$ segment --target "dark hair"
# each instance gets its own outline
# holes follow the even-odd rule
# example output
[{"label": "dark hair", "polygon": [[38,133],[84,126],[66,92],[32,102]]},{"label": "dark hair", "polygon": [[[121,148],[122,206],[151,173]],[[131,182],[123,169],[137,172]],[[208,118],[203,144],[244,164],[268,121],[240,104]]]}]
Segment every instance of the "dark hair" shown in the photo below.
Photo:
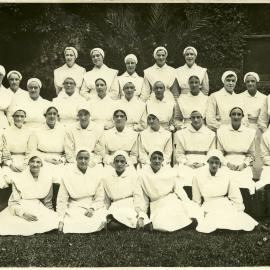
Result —
[{"label": "dark hair", "polygon": [[233,107],[230,111],[229,115],[231,118],[231,114],[234,109],[238,109],[241,110],[242,114],[243,118],[244,117],[244,113],[242,108],[238,107]]},{"label": "dark hair", "polygon": [[113,116],[114,118],[118,112],[122,112],[125,116],[127,120],[127,116],[126,112],[120,109],[118,109],[114,111]]},{"label": "dark hair", "polygon": [[35,158],[37,158],[41,160],[42,166],[43,164],[42,159],[38,156],[33,156],[29,159],[28,164]]},{"label": "dark hair", "polygon": [[54,109],[55,109],[59,117],[59,113],[58,110],[55,106],[51,106],[49,107],[48,107],[44,114],[45,118],[46,117],[46,113],[47,114],[49,110]]},{"label": "dark hair", "polygon": [[89,155],[90,157],[90,154],[88,150],[83,149],[79,151],[78,152],[76,156],[77,157],[80,153],[87,152]]},{"label": "dark hair", "polygon": [[24,109],[17,109],[12,115],[13,118],[14,116],[16,113],[16,112],[20,111],[24,112],[25,117],[26,117],[26,113]]},{"label": "dark hair", "polygon": [[154,154],[158,154],[162,156],[163,158],[164,156],[164,155],[161,151],[157,150],[153,152],[152,151],[151,157],[150,157],[151,159]]},{"label": "dark hair", "polygon": [[107,85],[106,81],[102,78],[97,78],[95,81],[95,85],[98,80],[99,80],[103,81],[106,86],[107,86]]},{"label": "dark hair", "polygon": [[199,113],[202,117],[202,113],[196,110],[193,110],[190,115],[192,115],[194,113]]},{"label": "dark hair", "polygon": [[159,120],[159,118],[154,114],[150,113],[147,117],[147,120],[149,116],[153,116],[157,119]]}]

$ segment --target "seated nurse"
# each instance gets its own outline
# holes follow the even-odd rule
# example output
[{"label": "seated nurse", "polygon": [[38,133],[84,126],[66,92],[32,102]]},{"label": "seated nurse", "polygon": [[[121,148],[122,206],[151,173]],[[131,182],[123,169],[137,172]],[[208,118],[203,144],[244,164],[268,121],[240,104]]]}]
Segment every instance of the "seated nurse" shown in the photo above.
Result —
[{"label": "seated nurse", "polygon": [[79,150],[76,156],[76,163],[68,167],[62,178],[57,198],[57,210],[60,220],[58,229],[62,232],[67,233],[91,233],[102,230],[106,222],[106,211],[104,201],[104,189],[97,169],[89,168],[90,156],[90,151],[86,150]]},{"label": "seated nurse", "polygon": [[52,181],[53,183],[53,177],[51,173],[43,167],[44,162],[38,153],[33,153],[29,158],[28,167],[23,172],[13,176],[10,183],[6,184],[12,184],[12,193],[9,199],[7,208],[0,213],[0,235],[21,235],[26,236],[50,231],[58,228],[59,219],[57,215],[53,210],[52,200],[53,194]]},{"label": "seated nurse", "polygon": [[184,228],[192,223],[192,218],[200,218],[200,211],[197,205],[190,200],[184,190],[176,170],[167,165],[168,166],[162,166],[164,159],[164,153],[160,150],[154,150],[150,155],[150,165],[147,165],[142,168],[139,179],[143,192],[147,207],[150,207],[150,219],[153,225],[153,229],[155,230],[172,232]]},{"label": "seated nurse", "polygon": [[227,168],[221,168],[223,157],[222,153],[218,150],[215,149],[210,151],[207,156],[208,166],[199,174],[194,177],[192,189],[193,201],[200,205],[202,210],[204,213],[204,217],[200,219],[196,230],[200,232],[207,233],[213,232],[217,229],[239,230],[252,231],[258,223],[254,219],[244,212],[244,206],[241,193],[234,180],[228,172]]},{"label": "seated nurse", "polygon": [[116,151],[113,157],[113,167],[108,167],[102,179],[105,192],[106,201],[108,205],[107,228],[112,230],[124,228],[144,228],[150,221],[146,213],[142,190],[139,183],[137,173],[127,165],[128,156],[125,151]]}]

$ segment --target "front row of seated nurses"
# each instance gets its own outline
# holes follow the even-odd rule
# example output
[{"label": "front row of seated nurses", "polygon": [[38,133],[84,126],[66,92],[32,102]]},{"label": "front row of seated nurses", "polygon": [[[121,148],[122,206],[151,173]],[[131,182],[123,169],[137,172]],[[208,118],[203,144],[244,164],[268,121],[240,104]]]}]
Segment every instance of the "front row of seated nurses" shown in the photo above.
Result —
[{"label": "front row of seated nurses", "polygon": [[228,168],[220,166],[224,160],[223,154],[218,150],[211,150],[207,155],[207,163],[193,179],[192,187],[193,191],[193,200],[189,199],[183,187],[183,180],[175,168],[166,165],[163,150],[157,149],[150,153],[150,162],[137,172],[128,163],[128,157],[125,151],[116,151],[113,156],[113,166],[104,169],[88,167],[93,155],[87,150],[83,149],[77,152],[76,161],[72,166],[68,166],[62,177],[58,194],[55,213],[52,205],[53,187],[53,171],[46,169],[46,163],[39,153],[34,153],[30,156],[26,170],[11,179],[5,177],[6,185],[12,184],[12,191],[7,208],[0,213],[0,235],[31,235],[37,233],[42,233],[56,229],[65,233],[90,233],[102,230],[104,228],[114,230],[122,228],[133,228],[173,232],[193,224],[198,232],[209,233],[219,229],[239,230],[252,231],[259,223],[244,212],[244,207],[240,191],[234,174],[230,173]]}]

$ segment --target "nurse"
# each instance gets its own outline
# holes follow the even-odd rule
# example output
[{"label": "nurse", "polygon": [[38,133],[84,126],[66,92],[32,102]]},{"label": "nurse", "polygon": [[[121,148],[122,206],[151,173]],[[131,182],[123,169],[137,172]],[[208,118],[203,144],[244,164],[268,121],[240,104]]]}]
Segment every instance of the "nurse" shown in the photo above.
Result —
[{"label": "nurse", "polygon": [[155,230],[172,232],[183,228],[192,223],[191,218],[200,218],[201,214],[198,206],[191,201],[190,200],[184,190],[176,170],[168,166],[161,166],[165,158],[161,150],[154,150],[150,155],[150,165],[144,167],[140,173],[140,181],[144,194],[147,206],[150,207],[150,219],[153,225],[153,229]]},{"label": "nurse", "polygon": [[214,149],[216,145],[215,133],[208,128],[203,124],[203,117],[201,113],[197,111],[193,111],[190,116],[192,122],[185,129],[177,131],[175,134],[175,144],[176,142],[175,157],[176,162],[178,165],[179,173],[183,178],[183,186],[192,186],[192,179],[194,175],[199,174],[201,169],[207,164],[206,156],[209,150]]},{"label": "nurse", "polygon": [[136,165],[138,161],[138,133],[126,126],[127,116],[126,112],[121,109],[117,109],[113,114],[114,128],[104,131],[105,156],[103,160],[104,164],[109,165],[113,165],[113,156],[116,151],[121,150],[126,152],[128,156],[127,162],[129,166]]},{"label": "nurse", "polygon": [[58,121],[59,114],[57,108],[53,106],[49,106],[44,112],[44,116],[46,121],[39,129],[34,130],[29,139],[28,146],[28,153],[37,152],[43,159],[46,166],[53,174],[55,182],[60,183],[61,177],[65,170],[65,166],[66,160],[64,150],[65,128]]},{"label": "nurse", "polygon": [[89,167],[91,153],[87,150],[79,150],[76,156],[76,163],[68,168],[63,176],[60,186],[57,198],[57,212],[60,219],[58,230],[61,232],[68,233],[91,233],[102,230],[106,223],[106,209],[104,203],[104,189],[101,180],[100,174],[94,169]]},{"label": "nurse", "polygon": [[256,189],[259,189],[270,183],[270,129],[268,128],[262,135],[260,147],[261,151],[261,156],[263,164],[261,176],[259,181],[255,183],[256,187]]},{"label": "nurse", "polygon": [[153,114],[148,114],[147,121],[148,127],[139,134],[139,161],[141,165],[150,164],[150,158],[149,156],[153,149],[162,149],[164,156],[164,164],[166,165],[170,164],[172,156],[172,133],[160,126],[159,120],[157,116]]},{"label": "nurse", "polygon": [[113,113],[115,110],[116,105],[116,101],[114,100],[108,95],[106,82],[103,78],[98,78],[95,82],[95,84],[97,95],[92,98],[89,102],[89,106],[91,113],[91,120],[96,123],[103,126],[105,131],[106,130],[113,128],[114,124],[112,118]]},{"label": "nurse", "polygon": [[3,133],[1,139],[2,146],[2,150],[3,172],[9,174],[10,171],[15,172],[21,172],[25,170],[27,166],[28,158],[29,154],[27,149],[31,133],[31,130],[26,128],[24,125],[26,114],[25,109],[20,107],[16,107],[18,108],[14,108],[14,112],[12,113],[14,124],[7,128]]},{"label": "nurse", "polygon": [[0,67],[0,130],[3,129],[7,128],[9,125],[9,123],[6,115],[9,108],[12,102],[13,94],[2,85],[2,81],[6,73],[5,69],[1,64]]},{"label": "nurse", "polygon": [[103,184],[105,191],[105,197],[108,205],[107,228],[112,230],[124,228],[134,228],[143,229],[146,225],[150,226],[150,221],[146,213],[145,205],[142,190],[138,180],[138,176],[127,164],[128,156],[125,151],[116,151],[113,157],[113,167],[108,167],[102,179]]},{"label": "nurse", "polygon": [[28,92],[20,88],[20,84],[22,79],[22,76],[20,72],[15,70],[11,70],[13,71],[8,72],[7,77],[9,83],[9,87],[7,90],[12,96],[12,101],[7,111],[7,117],[10,124],[11,124],[13,123],[13,119],[12,115],[14,111],[14,108],[18,102],[22,102],[22,100],[24,100],[28,99],[29,95]]},{"label": "nurse", "polygon": [[154,114],[158,116],[160,123],[161,126],[165,129],[171,131],[175,130],[174,129],[173,122],[174,124],[175,103],[172,99],[165,95],[165,85],[164,83],[160,81],[156,81],[153,85],[153,87],[154,97],[147,101],[146,103],[146,107],[147,115],[152,114]]},{"label": "nurse", "polygon": [[202,170],[200,174],[194,177],[192,187],[193,201],[200,205],[202,210],[204,213],[204,217],[200,219],[196,230],[203,233],[209,233],[214,231],[217,229],[238,230],[251,231],[258,225],[258,222],[244,212],[244,206],[240,190],[235,184],[234,180],[225,168],[221,168],[223,157],[222,153],[218,150],[211,150],[207,156],[208,165]]},{"label": "nurse", "polygon": [[185,94],[189,93],[190,90],[188,81],[191,75],[196,75],[199,79],[200,83],[200,87],[203,94],[207,96],[209,92],[209,81],[207,71],[207,69],[197,65],[195,62],[198,54],[197,50],[193,47],[189,46],[183,50],[183,55],[185,59],[186,64],[176,69],[176,75],[177,81],[180,87],[180,92],[181,94]]},{"label": "nurse", "polygon": [[76,91],[76,81],[71,77],[66,77],[63,82],[63,90],[61,90],[61,95],[53,99],[53,104],[58,108],[60,121],[65,127],[76,124],[77,119],[77,108],[80,104],[84,102],[84,98]]},{"label": "nurse", "polygon": [[165,91],[165,95],[170,101],[174,101],[174,97],[178,96],[178,93],[172,92],[174,90],[173,86],[176,78],[176,73],[174,68],[166,64],[166,60],[168,55],[168,50],[164,47],[157,47],[154,51],[153,56],[155,60],[156,63],[152,66],[144,70],[144,84],[142,92],[141,97],[144,101],[147,101],[150,97],[154,99],[154,95],[153,91],[154,85],[157,81],[161,81],[164,83]]},{"label": "nurse", "polygon": [[246,85],[247,90],[240,94],[239,94],[244,101],[245,108],[247,109],[249,127],[254,128],[256,131],[255,148],[255,157],[254,168],[259,169],[261,169],[262,165],[262,161],[260,157],[260,146],[262,131],[261,129],[258,121],[261,110],[263,106],[267,100],[267,98],[264,94],[260,93],[257,89],[257,84],[260,80],[259,76],[257,73],[253,72],[247,72],[244,77],[244,81]]},{"label": "nurse", "polygon": [[249,72],[245,74],[244,78],[244,82],[246,85],[247,90],[238,95],[244,100],[245,109],[246,108],[247,110],[249,126],[249,127],[253,128],[257,130],[258,128],[258,118],[260,114],[262,106],[266,101],[266,96],[258,91],[257,88],[257,84],[260,80],[259,76],[257,73],[253,72]]},{"label": "nurse", "polygon": [[181,129],[186,127],[191,123],[191,119],[190,116],[192,111],[198,111],[202,114],[203,120],[204,122],[205,120],[205,116],[207,104],[208,97],[201,92],[200,89],[200,80],[198,76],[196,75],[191,75],[189,78],[188,82],[190,91],[185,95],[180,95],[180,96],[177,101],[177,104],[175,112],[175,121],[176,129]]},{"label": "nurse", "polygon": [[146,108],[146,104],[142,101],[136,96],[134,95],[135,91],[135,86],[132,82],[128,82],[124,84],[123,90],[124,96],[119,100],[117,101],[117,105],[119,108],[123,108],[123,109],[127,114],[127,120],[126,125],[131,128],[135,131],[139,132],[145,129],[147,125],[146,120],[147,115]]},{"label": "nurse", "polygon": [[223,153],[225,157],[223,163],[230,171],[236,184],[241,188],[249,188],[250,194],[254,194],[255,190],[255,182],[251,179],[253,179],[252,166],[255,156],[255,136],[256,132],[254,129],[246,127],[242,124],[242,120],[244,116],[243,110],[239,106],[231,109],[229,115],[231,119],[231,123],[227,125],[222,125],[217,131],[217,148]]},{"label": "nurse", "polygon": [[113,95],[111,92],[111,88],[114,80],[115,80],[118,73],[118,70],[112,69],[105,65],[103,62],[105,55],[104,51],[100,48],[95,48],[90,51],[90,55],[93,63],[94,65],[93,69],[89,71],[84,75],[83,84],[80,93],[87,101],[95,96],[96,96],[95,83],[95,81],[99,78],[105,79],[109,95]]},{"label": "nurse", "polygon": [[[237,107],[241,107],[244,112],[246,112],[246,109],[243,100],[240,95],[237,95],[234,91],[236,84],[237,80],[237,76],[235,72],[231,71],[227,71],[223,73],[223,74],[221,79],[224,85],[222,89],[216,92],[211,94],[208,99],[206,111],[206,123],[209,128],[215,131],[223,124],[230,124],[230,119],[229,114],[232,108]],[[245,113],[245,116],[243,120],[244,125],[248,126],[247,114]]]},{"label": "nurse", "polygon": [[59,220],[58,216],[53,210],[52,200],[53,194],[52,181],[53,178],[51,173],[44,166],[44,162],[37,152],[29,157],[28,166],[22,173],[14,175],[11,182],[12,186],[12,193],[9,199],[7,208],[0,213],[0,235],[20,235],[27,236],[39,233],[47,232],[58,228]]},{"label": "nurse", "polygon": [[25,108],[26,112],[25,127],[29,128],[34,129],[41,127],[45,122],[44,116],[44,112],[48,107],[51,103],[51,102],[45,99],[40,96],[40,92],[42,87],[42,85],[41,81],[37,78],[32,78],[27,81],[28,97],[24,100],[18,100],[16,106],[22,106]]},{"label": "nurse", "polygon": [[126,71],[121,75],[117,77],[113,84],[112,89],[113,98],[116,99],[120,99],[124,96],[123,89],[125,84],[131,81],[135,88],[134,96],[135,96],[139,98],[140,97],[142,92],[143,92],[143,86],[144,81],[143,77],[139,76],[136,71],[136,66],[138,62],[136,55],[132,54],[128,54],[125,58],[124,60],[126,68]]},{"label": "nurse", "polygon": [[83,79],[83,77],[86,72],[85,68],[84,68],[80,66],[76,63],[75,62],[78,57],[78,52],[76,48],[72,47],[66,47],[64,51],[65,62],[66,62],[64,65],[54,70],[54,85],[56,90],[56,94],[59,95],[63,89],[63,81],[68,77],[72,77],[75,82],[76,88],[76,92],[80,92],[79,91],[82,85]]},{"label": "nurse", "polygon": [[70,127],[66,129],[66,133],[64,143],[64,148],[67,162],[72,163],[76,162],[76,153],[81,149],[88,149],[93,156],[89,163],[92,168],[97,165],[101,165],[102,159],[105,154],[105,149],[103,137],[103,126],[97,124],[90,120],[90,111],[89,104],[85,103],[81,104],[77,109],[77,114],[79,121],[75,125]]}]

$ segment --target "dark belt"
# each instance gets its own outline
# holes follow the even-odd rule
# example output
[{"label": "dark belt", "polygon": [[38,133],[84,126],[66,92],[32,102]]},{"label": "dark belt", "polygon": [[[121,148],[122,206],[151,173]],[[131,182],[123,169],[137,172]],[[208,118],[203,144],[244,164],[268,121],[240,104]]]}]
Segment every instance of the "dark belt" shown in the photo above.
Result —
[{"label": "dark belt", "polygon": [[60,153],[62,152],[48,152],[38,149],[36,150],[42,153],[49,154],[54,154],[63,155],[64,153],[65,152]]},{"label": "dark belt", "polygon": [[227,152],[225,150],[225,155],[244,155],[248,154],[244,152],[233,152],[235,151]]},{"label": "dark belt", "polygon": [[202,155],[206,155],[207,153],[207,151],[185,151],[186,156],[188,154]]}]

